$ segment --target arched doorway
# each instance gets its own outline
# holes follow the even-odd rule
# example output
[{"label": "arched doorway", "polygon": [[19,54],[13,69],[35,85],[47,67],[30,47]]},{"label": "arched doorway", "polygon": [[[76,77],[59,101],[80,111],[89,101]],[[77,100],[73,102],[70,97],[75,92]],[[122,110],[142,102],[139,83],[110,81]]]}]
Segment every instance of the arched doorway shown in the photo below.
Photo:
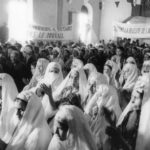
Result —
[{"label": "arched doorway", "polygon": [[79,13],[78,28],[78,32],[80,41],[86,44],[86,45],[90,43],[92,43],[92,38],[93,22],[93,9],[91,5],[91,3],[90,5],[87,1],[86,4],[85,2],[83,6],[82,4],[80,15]]}]

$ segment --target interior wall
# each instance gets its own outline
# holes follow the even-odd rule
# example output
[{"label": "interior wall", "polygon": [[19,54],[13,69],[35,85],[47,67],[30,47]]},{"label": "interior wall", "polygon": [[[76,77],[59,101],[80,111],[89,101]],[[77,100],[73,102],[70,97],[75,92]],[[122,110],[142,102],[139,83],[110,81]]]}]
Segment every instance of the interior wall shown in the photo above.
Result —
[{"label": "interior wall", "polygon": [[0,0],[0,26],[4,24],[4,23],[8,23],[8,4],[9,0]]},{"label": "interior wall", "polygon": [[[82,4],[83,6],[84,4],[84,0],[71,0],[73,1],[70,3],[68,3],[67,0],[62,0],[64,1],[63,8],[63,12],[62,16],[63,20],[62,21],[62,25],[64,26],[68,25],[68,12],[71,11],[73,12],[73,23],[75,34],[77,34],[78,20],[78,16],[81,11]],[[85,0],[87,2],[92,6],[93,12],[93,21],[92,23],[94,36],[95,36],[97,37],[93,37],[99,39],[99,34],[100,20],[100,16],[99,1],[97,0]],[[77,35],[74,36],[77,37]]]},{"label": "interior wall", "polygon": [[33,19],[34,23],[35,23],[39,25],[46,26],[57,27],[57,0],[33,0]]},{"label": "interior wall", "polygon": [[99,37],[100,27],[100,20],[101,12],[99,8],[99,1],[95,0],[89,0],[89,2],[93,8],[93,31],[97,39],[101,38]]},{"label": "interior wall", "polygon": [[129,17],[131,16],[131,4],[126,1],[128,0],[120,0],[120,3],[118,7],[116,7],[115,2],[115,0],[104,0],[104,4],[102,9],[101,12],[100,23],[101,21],[100,26],[100,39],[108,40],[113,39],[113,22],[116,21],[122,22],[123,21]]}]

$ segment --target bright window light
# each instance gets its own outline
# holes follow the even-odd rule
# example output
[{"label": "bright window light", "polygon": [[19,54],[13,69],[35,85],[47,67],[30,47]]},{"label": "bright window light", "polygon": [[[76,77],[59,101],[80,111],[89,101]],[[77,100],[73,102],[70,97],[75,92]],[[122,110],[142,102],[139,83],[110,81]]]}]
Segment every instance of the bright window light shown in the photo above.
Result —
[{"label": "bright window light", "polygon": [[21,0],[11,0],[8,7],[8,19],[9,17],[8,21],[9,35],[9,40],[15,40],[21,42],[22,42],[26,41],[27,35],[28,21],[27,4],[27,3]]},{"label": "bright window light", "polygon": [[80,13],[78,19],[78,23],[79,21],[78,26],[79,24],[78,28],[78,32],[80,40],[84,43],[85,43],[87,37],[86,37],[88,30],[88,14],[84,13]]}]

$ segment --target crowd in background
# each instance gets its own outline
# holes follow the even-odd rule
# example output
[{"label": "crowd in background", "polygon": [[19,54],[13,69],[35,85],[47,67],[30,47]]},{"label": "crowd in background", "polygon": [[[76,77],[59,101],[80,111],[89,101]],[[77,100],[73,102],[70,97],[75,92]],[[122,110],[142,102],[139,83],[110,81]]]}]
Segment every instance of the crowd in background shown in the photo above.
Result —
[{"label": "crowd in background", "polygon": [[116,41],[110,41],[105,43],[104,39],[95,45],[90,44],[86,45],[80,42],[63,42],[57,41],[49,42],[35,41],[28,42],[25,46],[17,42],[13,44],[9,43],[0,44],[0,96],[1,102],[0,125],[0,149],[13,150],[91,150],[146,150],[150,149],[149,139],[150,135],[149,129],[150,117],[149,104],[150,106],[150,46],[145,43],[140,44],[138,40],[134,41],[130,39],[119,39]]}]

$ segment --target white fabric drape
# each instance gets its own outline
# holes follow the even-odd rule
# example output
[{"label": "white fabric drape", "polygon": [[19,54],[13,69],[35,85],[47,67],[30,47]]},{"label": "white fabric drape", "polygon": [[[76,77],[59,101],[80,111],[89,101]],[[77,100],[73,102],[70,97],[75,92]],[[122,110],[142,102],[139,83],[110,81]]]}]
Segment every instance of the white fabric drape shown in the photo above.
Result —
[{"label": "white fabric drape", "polygon": [[83,112],[78,108],[74,106],[64,105],[66,106],[61,106],[55,117],[54,126],[54,132],[56,132],[59,122],[63,122],[63,121],[67,122],[68,126],[67,138],[65,141],[61,141],[57,136],[56,134],[54,135],[52,140],[49,146],[48,150],[97,150],[96,145],[94,141],[94,138],[92,134],[88,125],[88,123],[84,116]]},{"label": "white fabric drape", "polygon": [[30,92],[28,93],[19,93],[21,94],[16,97],[22,98],[23,96],[24,101],[27,94],[31,95],[29,97],[27,106],[22,119],[21,120],[10,141],[6,149],[7,150],[47,150],[48,146],[49,143],[52,137],[51,132],[45,119],[44,115],[44,111],[41,103],[39,98],[34,94]]},{"label": "white fabric drape", "polygon": [[0,118],[0,138],[3,139],[6,133],[9,129],[8,123],[10,119],[12,114],[15,112],[14,107],[14,101],[18,93],[18,91],[15,83],[13,79],[10,75],[3,73],[1,73],[0,76],[0,86],[2,86],[2,108]]}]

